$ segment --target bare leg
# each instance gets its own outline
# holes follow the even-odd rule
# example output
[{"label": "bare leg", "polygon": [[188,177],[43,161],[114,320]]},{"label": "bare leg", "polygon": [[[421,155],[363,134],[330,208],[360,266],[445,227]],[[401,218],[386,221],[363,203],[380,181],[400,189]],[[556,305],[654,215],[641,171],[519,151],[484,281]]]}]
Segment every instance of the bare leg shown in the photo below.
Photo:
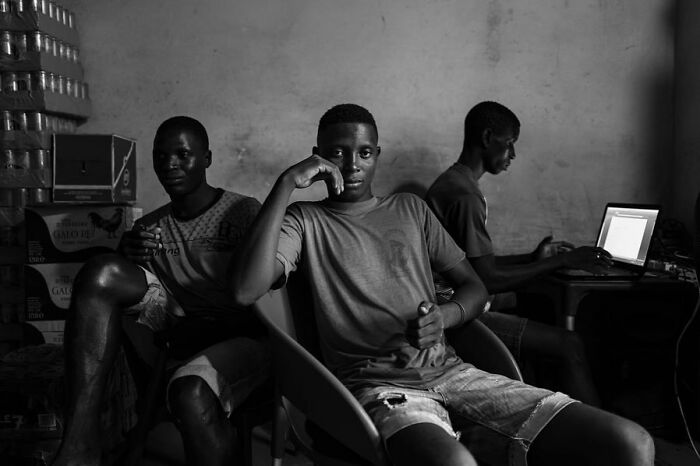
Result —
[{"label": "bare leg", "polygon": [[652,466],[654,462],[654,445],[651,436],[640,426],[633,422],[618,416],[581,403],[575,403],[564,408],[540,433],[535,439],[528,454],[528,463],[537,466],[560,465],[564,464],[572,466],[586,465],[605,466]]},{"label": "bare leg", "polygon": [[189,465],[216,466],[233,464],[235,440],[235,431],[226,416],[217,397],[207,384],[198,376],[187,376],[173,380],[168,394],[170,401],[170,406],[183,439],[186,458]]},{"label": "bare leg", "polygon": [[80,271],[74,283],[72,300],[66,324],[65,346],[66,358],[67,406],[64,439],[60,450],[54,462],[54,466],[94,466],[99,464],[101,456],[98,419],[101,400],[107,377],[120,344],[122,310],[139,302],[147,290],[144,272],[137,266],[115,253],[94,258],[87,262]]},{"label": "bare leg", "polygon": [[412,465],[435,466],[476,466],[476,462],[465,446],[437,425],[428,423],[419,423],[405,428],[388,438],[386,443],[389,456],[395,466]]},{"label": "bare leg", "polygon": [[555,360],[560,370],[559,378],[561,385],[561,391],[576,399],[592,406],[600,406],[600,399],[593,383],[592,376],[581,339],[576,333],[568,330],[528,320],[522,336],[521,349],[524,354],[551,358]]}]

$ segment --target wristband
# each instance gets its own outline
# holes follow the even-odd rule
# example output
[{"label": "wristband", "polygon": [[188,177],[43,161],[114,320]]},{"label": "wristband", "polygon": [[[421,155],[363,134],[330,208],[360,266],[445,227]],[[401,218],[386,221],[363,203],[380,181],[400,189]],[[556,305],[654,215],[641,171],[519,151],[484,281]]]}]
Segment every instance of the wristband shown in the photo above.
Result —
[{"label": "wristband", "polygon": [[466,311],[461,303],[455,300],[449,300],[448,303],[453,303],[457,305],[460,311],[460,319],[458,323],[458,326],[462,326],[466,321],[467,319],[467,315]]}]

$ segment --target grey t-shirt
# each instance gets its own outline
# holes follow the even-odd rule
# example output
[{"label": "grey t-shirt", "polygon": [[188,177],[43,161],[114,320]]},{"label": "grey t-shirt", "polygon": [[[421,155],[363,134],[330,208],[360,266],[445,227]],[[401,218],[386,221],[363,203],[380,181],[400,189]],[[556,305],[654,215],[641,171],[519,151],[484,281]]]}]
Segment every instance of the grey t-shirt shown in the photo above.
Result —
[{"label": "grey t-shirt", "polygon": [[426,202],[460,247],[464,249],[468,258],[478,257],[493,254],[493,248],[490,236],[486,229],[487,217],[487,207],[486,200],[479,187],[477,178],[469,167],[456,163],[438,177],[429,189],[426,195]]},{"label": "grey t-shirt", "polygon": [[161,239],[163,246],[149,262],[148,266],[184,310],[187,316],[222,319],[243,327],[254,321],[251,310],[235,308],[230,284],[228,270],[234,252],[260,208],[260,203],[254,198],[231,192],[221,190],[220,198],[207,210],[199,216],[189,219],[179,219],[174,216],[169,203],[139,219],[137,223],[150,230],[157,226],[161,228]]},{"label": "grey t-shirt", "polygon": [[463,363],[444,341],[422,351],[410,345],[405,336],[407,321],[418,316],[417,306],[424,300],[435,302],[435,292],[431,271],[444,272],[457,265],[465,256],[423,201],[413,194],[397,194],[358,203],[298,202],[289,206],[282,225],[277,257],[282,262],[286,276],[301,263],[311,287],[322,352],[327,365],[351,389],[370,384],[389,384],[420,388],[428,386]]}]

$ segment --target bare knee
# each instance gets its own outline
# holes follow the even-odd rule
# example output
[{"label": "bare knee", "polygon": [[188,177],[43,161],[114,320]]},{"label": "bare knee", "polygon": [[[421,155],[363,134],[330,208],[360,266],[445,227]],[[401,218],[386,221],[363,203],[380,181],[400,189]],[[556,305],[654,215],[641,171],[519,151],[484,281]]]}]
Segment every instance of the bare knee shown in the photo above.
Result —
[{"label": "bare knee", "polygon": [[477,466],[476,461],[466,447],[440,427],[434,424],[426,423],[420,423],[404,428],[387,439],[387,449],[393,463],[397,466],[419,464],[427,466]]},{"label": "bare knee", "polygon": [[170,408],[179,425],[187,429],[200,426],[209,426],[222,421],[225,417],[218,399],[211,389],[202,378],[195,376],[186,376],[175,380],[171,383],[168,395],[170,403]]},{"label": "bare knee", "polygon": [[461,448],[449,449],[451,450],[436,455],[435,462],[429,464],[433,464],[436,466],[477,466],[477,462],[467,449],[460,444]]},{"label": "bare knee", "polygon": [[87,261],[77,274],[73,287],[74,302],[78,303],[85,299],[90,300],[99,299],[112,302],[116,304],[127,305],[136,304],[145,293],[147,287],[143,273],[139,267],[118,254],[111,253],[96,256]]},{"label": "bare knee", "polygon": [[655,452],[654,443],[651,436],[644,428],[633,422],[623,418],[618,418],[611,426],[611,436],[612,442],[610,454],[618,460],[613,464],[635,466],[652,466],[654,463]]}]

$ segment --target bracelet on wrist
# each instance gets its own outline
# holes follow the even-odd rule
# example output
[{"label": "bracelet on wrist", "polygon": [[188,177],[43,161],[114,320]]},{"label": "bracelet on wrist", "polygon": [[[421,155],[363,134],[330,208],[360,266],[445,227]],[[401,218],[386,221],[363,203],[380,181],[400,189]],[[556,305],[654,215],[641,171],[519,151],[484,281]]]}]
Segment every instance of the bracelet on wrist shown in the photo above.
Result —
[{"label": "bracelet on wrist", "polygon": [[466,311],[461,303],[456,300],[452,300],[454,299],[448,301],[448,303],[454,303],[459,308],[460,312],[460,317],[459,321],[457,325],[459,326],[463,325],[466,321],[467,319],[467,315]]}]

